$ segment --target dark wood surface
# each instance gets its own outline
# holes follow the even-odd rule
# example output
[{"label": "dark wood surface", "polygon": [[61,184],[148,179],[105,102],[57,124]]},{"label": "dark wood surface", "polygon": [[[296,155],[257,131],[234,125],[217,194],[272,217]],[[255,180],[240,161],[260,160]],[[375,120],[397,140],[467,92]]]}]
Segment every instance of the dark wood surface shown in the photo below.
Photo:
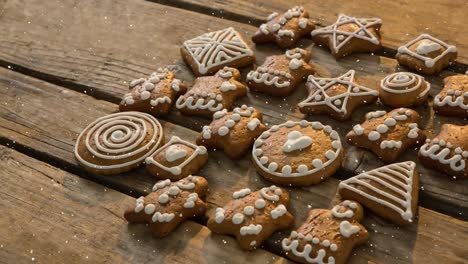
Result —
[{"label": "dark wood surface", "polygon": [[[0,64],[6,68],[0,69],[0,139],[2,156],[10,160],[20,159],[30,165],[18,171],[18,175],[26,175],[28,170],[48,167],[52,180],[61,181],[53,175],[68,175],[75,180],[60,192],[72,189],[76,193],[60,196],[67,199],[58,208],[79,200],[76,210],[85,204],[94,205],[80,218],[90,221],[102,221],[91,217],[92,211],[108,205],[101,205],[100,196],[110,195],[105,200],[132,201],[127,195],[137,197],[148,192],[156,180],[140,169],[121,175],[106,177],[88,173],[77,165],[72,152],[77,136],[86,125],[98,117],[117,111],[117,105],[130,80],[146,75],[159,66],[172,65],[178,77],[192,83],[194,76],[180,58],[179,48],[184,40],[208,31],[233,26],[248,37],[256,30],[254,26],[205,15],[191,5],[185,5],[178,8],[140,0],[122,1],[37,1],[0,0]],[[356,250],[349,262],[402,263],[414,262],[463,263],[468,257],[468,250],[465,244],[468,239],[468,180],[454,180],[434,171],[418,166],[421,173],[420,207],[418,221],[410,227],[397,227],[369,213],[363,223],[371,233],[370,242]],[[152,256],[152,249],[134,247],[138,238],[154,248],[163,243],[159,259],[182,264],[192,252],[196,258],[206,252],[199,263],[211,263],[222,260],[234,263],[242,261],[283,263],[283,259],[274,254],[282,254],[278,242],[286,233],[278,233],[268,240],[260,251],[252,254],[240,252],[234,240],[223,236],[212,236],[204,226],[206,218],[198,219],[179,228],[177,232],[183,239],[168,239],[161,242],[151,238],[143,228],[133,232],[120,218],[126,205],[108,203],[113,209],[116,225],[99,235],[114,237],[111,241],[95,248],[90,243],[70,252],[74,257],[72,261],[77,262],[87,250],[96,250],[96,262],[102,261],[108,248],[120,251],[114,256],[116,261],[144,262],[143,256]],[[300,225],[310,208],[328,207],[334,197],[339,180],[382,165],[372,153],[346,145],[346,158],[340,171],[332,178],[316,186],[304,188],[288,188],[291,194],[291,210],[296,217],[295,226]],[[210,152],[209,162],[199,174],[206,177],[210,184],[210,192],[207,198],[210,212],[230,199],[232,191],[245,187],[258,188],[271,184],[257,175],[248,156],[238,161],[229,160],[222,153]],[[323,116],[306,117],[298,111],[296,104],[307,95],[302,84],[295,93],[286,99],[274,99],[258,93],[251,93],[236,104],[248,104],[263,110],[268,125],[306,118],[332,125],[343,136],[355,124],[360,122],[367,111],[386,108],[379,105],[367,106],[356,112],[350,121],[338,122]],[[334,76],[354,68],[363,85],[376,88],[381,78],[400,69],[394,59],[387,56],[354,55],[337,61],[324,49],[312,48],[312,62],[321,76]],[[202,125],[209,123],[207,119],[182,117],[176,110],[161,120],[167,137],[174,135],[193,141]],[[466,120],[442,117],[434,114],[429,104],[415,109],[423,115],[422,124],[430,136],[437,133],[441,123],[467,124]],[[283,51],[272,45],[255,46],[258,64],[266,57]],[[432,96],[440,90],[443,77],[456,74],[450,71],[445,71],[438,76],[427,78],[433,85]],[[29,255],[21,246],[16,245],[4,256],[28,259]],[[23,183],[14,182],[4,188],[2,194],[7,196]],[[14,200],[20,205],[19,194],[7,206],[18,217],[25,212],[14,209]],[[91,231],[72,226],[71,232],[81,232],[83,237],[93,235]],[[32,239],[28,245],[49,248],[46,242]],[[65,250],[67,246],[53,240],[50,245],[52,249]],[[400,160],[415,159],[416,150],[410,150]],[[73,219],[69,217],[60,219],[57,229],[64,230],[64,224]],[[310,40],[301,40],[298,45],[311,48]],[[26,237],[19,235],[4,241],[20,241]],[[38,232],[47,232],[42,221],[38,226]],[[272,1],[273,8],[280,8],[280,1]],[[219,245],[220,241],[227,241],[229,248]],[[59,214],[51,209],[44,216]],[[76,198],[81,191],[90,196]],[[42,199],[30,200],[32,207]],[[40,254],[46,260],[51,260],[51,256]],[[243,14],[250,17],[252,13],[243,10]],[[13,148],[25,154],[20,154],[7,148]],[[24,184],[31,184],[31,180],[24,180]],[[248,68],[242,71],[245,78]],[[7,174],[13,176],[14,168]],[[50,194],[59,189],[49,189]],[[241,0],[239,8],[246,4]]]}]

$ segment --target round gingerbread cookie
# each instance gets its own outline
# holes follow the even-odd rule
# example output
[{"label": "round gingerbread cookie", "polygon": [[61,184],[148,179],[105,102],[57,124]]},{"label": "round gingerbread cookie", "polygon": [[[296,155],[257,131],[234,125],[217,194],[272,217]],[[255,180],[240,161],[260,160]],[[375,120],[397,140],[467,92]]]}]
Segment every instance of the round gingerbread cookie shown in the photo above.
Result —
[{"label": "round gingerbread cookie", "polygon": [[319,183],[335,173],[339,169],[343,156],[343,150],[339,135],[330,126],[326,126],[318,122],[311,122],[303,120],[299,122],[288,121],[280,125],[274,125],[268,130],[262,133],[255,142],[252,153],[254,165],[258,173],[267,179],[279,184],[304,186]]},{"label": "round gingerbread cookie", "polygon": [[87,126],[78,137],[75,147],[75,156],[79,163],[86,169],[92,172],[100,174],[116,174],[128,171],[138,166],[163,143],[163,130],[161,125],[156,118],[148,114],[139,112],[130,111],[112,114],[99,118]]},{"label": "round gingerbread cookie", "polygon": [[389,75],[382,79],[379,89],[379,97],[383,104],[393,107],[409,107],[415,105],[422,105],[427,99],[431,85],[429,82],[425,81],[424,77],[410,72],[398,72]]}]

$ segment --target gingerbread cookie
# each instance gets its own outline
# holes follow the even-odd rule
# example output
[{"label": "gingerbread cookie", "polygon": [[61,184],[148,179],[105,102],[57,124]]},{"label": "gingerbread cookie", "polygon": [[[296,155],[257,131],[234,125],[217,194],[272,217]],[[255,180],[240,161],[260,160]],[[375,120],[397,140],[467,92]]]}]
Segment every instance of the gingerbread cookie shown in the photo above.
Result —
[{"label": "gingerbread cookie", "polygon": [[416,169],[416,164],[410,160],[405,162],[397,163],[388,165],[372,170],[360,174],[343,181],[339,183],[338,192],[343,198],[357,201],[381,217],[391,221],[397,224],[403,225],[412,223],[416,212],[418,202],[419,182],[419,175]]},{"label": "gingerbread cookie", "polygon": [[182,56],[192,69],[196,76],[212,74],[226,66],[238,68],[252,64],[255,60],[254,54],[247,43],[239,32],[238,32],[231,27],[217,31],[206,33],[190,40],[185,41],[181,50]]},{"label": "gingerbread cookie", "polygon": [[386,76],[381,82],[379,90],[379,97],[383,104],[393,107],[407,107],[420,105],[424,103],[427,99],[431,85],[429,82],[425,81],[424,77],[410,72],[398,72]]},{"label": "gingerbread cookie", "polygon": [[152,73],[149,78],[142,78],[131,81],[129,86],[130,92],[124,95],[124,97],[119,106],[120,111],[133,111],[146,112],[156,116],[160,116],[168,114],[172,106],[175,99],[181,94],[186,93],[186,86],[178,79],[176,79],[174,73],[166,69],[160,69],[156,72]]},{"label": "gingerbread cookie", "polygon": [[335,23],[329,26],[311,31],[312,40],[320,45],[328,46],[335,58],[343,57],[356,52],[375,52],[381,48],[380,37],[380,28],[382,24],[382,20],[378,18],[357,18],[341,14]]},{"label": "gingerbread cookie", "polygon": [[289,95],[294,91],[296,86],[307,76],[314,73],[313,67],[308,63],[310,59],[310,52],[304,49],[296,48],[297,49],[287,50],[284,55],[274,55],[267,57],[264,63],[256,69],[249,72],[247,76],[247,85],[251,88],[256,91],[267,93],[274,96],[279,96],[283,97]]},{"label": "gingerbread cookie", "polygon": [[398,48],[398,53],[396,54],[396,58],[400,64],[406,66],[411,69],[423,74],[434,74],[441,71],[457,58],[457,50],[455,46],[451,46],[444,42],[427,34],[422,34],[405,45]]},{"label": "gingerbread cookie", "polygon": [[378,91],[358,85],[354,79],[355,71],[351,70],[343,75],[335,78],[321,78],[310,75],[306,83],[306,86],[309,92],[309,96],[303,101],[298,104],[300,111],[306,114],[321,114],[325,113],[338,120],[345,120],[350,118],[354,109],[361,105],[372,103],[378,98]]},{"label": "gingerbread cookie", "polygon": [[306,119],[299,122],[288,121],[280,125],[274,125],[268,130],[262,133],[260,137],[255,141],[252,153],[255,168],[259,174],[267,179],[279,184],[290,185],[306,185],[317,184],[332,175],[340,168],[344,153],[338,133],[329,126],[325,126],[318,122],[308,122]]},{"label": "gingerbread cookie", "polygon": [[250,148],[255,140],[261,133],[267,129],[263,123],[262,113],[254,108],[243,105],[239,108],[235,108],[232,112],[229,112],[225,109],[214,114],[212,123],[208,126],[204,126],[202,131],[197,140],[197,144],[205,146],[210,149],[223,149],[226,155],[233,159],[238,159],[243,157]]},{"label": "gingerbread cookie", "polygon": [[291,46],[295,43],[302,37],[310,33],[315,27],[314,23],[309,18],[308,12],[301,6],[296,6],[286,11],[282,16],[275,12],[268,16],[266,24],[262,24],[252,38],[253,42],[258,44],[270,42],[275,42],[280,48],[287,48]]},{"label": "gingerbread cookie", "polygon": [[456,75],[454,76],[446,77],[444,80],[444,87],[441,92],[434,97],[434,104],[433,106],[435,111],[440,114],[468,118],[468,75]]},{"label": "gingerbread cookie", "polygon": [[159,178],[163,179],[178,180],[192,174],[196,173],[205,165],[208,160],[208,154],[206,148],[202,146],[198,146],[189,142],[180,139],[179,137],[173,136],[169,141],[150,156],[145,159],[146,167],[151,174]]},{"label": "gingerbread cookie", "polygon": [[371,150],[381,159],[386,162],[393,162],[405,151],[410,148],[423,143],[426,137],[424,133],[418,128],[418,124],[420,117],[416,111],[405,108],[399,108],[388,113],[385,111],[377,111],[366,113],[366,120],[361,124],[355,125],[351,131],[346,136],[348,143],[355,146]]},{"label": "gingerbread cookie", "polygon": [[239,82],[240,78],[240,73],[237,69],[225,67],[217,72],[214,76],[209,76],[199,77],[194,81],[193,86],[187,93],[177,99],[176,106],[184,115],[197,115],[205,117],[211,117],[216,112],[225,108],[230,109],[234,101],[239,98],[247,95],[247,87]]},{"label": "gingerbread cookie", "polygon": [[282,240],[282,247],[289,259],[305,264],[314,263],[327,263],[342,264],[346,263],[354,247],[365,243],[368,239],[369,235],[365,227],[359,223],[363,217],[363,209],[361,205],[354,201],[346,200],[330,209],[312,209],[304,223],[296,231],[292,231],[289,237]]},{"label": "gingerbread cookie", "polygon": [[233,200],[227,204],[222,208],[217,208],[214,214],[208,220],[207,226],[213,232],[228,235],[234,235],[238,241],[241,248],[245,250],[252,250],[259,247],[263,242],[275,232],[281,230],[285,229],[293,225],[294,217],[286,210],[289,203],[289,196],[285,189],[274,186],[262,188],[260,191],[253,192],[248,188],[237,191],[233,193]]},{"label": "gingerbread cookie", "polygon": [[450,176],[457,177],[468,177],[468,125],[462,126],[458,126],[450,124],[443,124],[439,134],[431,140],[427,139],[425,144],[420,149],[418,156],[419,160],[424,166],[441,171]]},{"label": "gingerbread cookie", "polygon": [[172,182],[167,179],[156,183],[153,188],[151,193],[146,196],[136,199],[136,203],[127,209],[124,214],[125,219],[130,223],[147,223],[151,229],[152,233],[158,238],[166,236],[176,228],[181,223],[190,218],[204,215],[206,211],[206,204],[199,197],[204,197],[208,189],[208,182],[203,177],[195,176],[189,176],[176,182]]},{"label": "gingerbread cookie", "polygon": [[157,119],[148,114],[139,112],[130,111],[112,114],[99,118],[87,126],[81,133],[76,141],[75,150],[75,156],[79,164],[89,171],[100,174],[116,174],[125,172],[137,167],[150,155],[163,144],[164,139],[162,126]]}]

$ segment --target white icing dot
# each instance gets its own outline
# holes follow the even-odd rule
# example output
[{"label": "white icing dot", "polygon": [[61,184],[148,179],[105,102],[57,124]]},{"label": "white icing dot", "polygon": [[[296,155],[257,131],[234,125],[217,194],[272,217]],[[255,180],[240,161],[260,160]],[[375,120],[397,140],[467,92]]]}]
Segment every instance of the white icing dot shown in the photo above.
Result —
[{"label": "white icing dot", "polygon": [[384,124],[379,124],[381,125],[378,125],[376,130],[378,130],[376,131],[382,134],[387,132],[389,128],[388,127],[388,126]]},{"label": "white icing dot", "polygon": [[265,200],[263,199],[257,199],[255,202],[255,208],[260,209],[264,208],[266,204]]},{"label": "white icing dot", "polygon": [[371,131],[368,136],[368,139],[371,141],[375,141],[379,139],[380,137],[380,133],[379,133],[376,131]]},{"label": "white icing dot", "polygon": [[307,165],[303,164],[302,164],[300,165],[299,165],[297,170],[298,170],[299,173],[303,174],[307,172],[308,170],[308,169]]},{"label": "white icing dot", "polygon": [[244,218],[243,214],[240,213],[236,213],[232,218],[232,222],[235,224],[241,224],[243,222]]},{"label": "white icing dot", "polygon": [[218,133],[220,136],[224,136],[228,134],[229,132],[229,128],[225,126],[223,126],[218,129]]},{"label": "white icing dot", "polygon": [[172,186],[167,190],[169,191],[167,191],[169,195],[174,196],[179,194],[180,193],[180,189],[176,186]]},{"label": "white icing dot", "polygon": [[164,204],[168,202],[169,200],[169,196],[166,194],[161,194],[158,199],[158,202],[162,204]]},{"label": "white icing dot", "polygon": [[244,211],[244,214],[248,216],[253,215],[254,213],[254,209],[255,211],[254,207],[250,206],[246,206],[243,211]]},{"label": "white icing dot", "polygon": [[154,213],[155,209],[155,205],[153,204],[149,204],[145,206],[144,210],[145,214],[148,214],[149,215]]},{"label": "white icing dot", "polygon": [[320,168],[319,169],[323,168],[323,164],[321,160],[319,159],[315,159],[312,161],[312,165],[316,168]]},{"label": "white icing dot", "polygon": [[332,251],[336,251],[338,248],[336,244],[331,244],[330,247],[331,252]]},{"label": "white icing dot", "polygon": [[282,170],[282,174],[284,174],[286,176],[290,175],[292,171],[292,170],[291,166],[287,165],[283,167]]},{"label": "white icing dot", "polygon": [[331,150],[327,150],[325,154],[325,155],[329,160],[333,160],[337,157],[336,156],[335,152]]},{"label": "white icing dot", "polygon": [[275,162],[273,162],[268,165],[268,170],[272,172],[276,171],[277,167],[278,169],[278,164]]},{"label": "white icing dot", "polygon": [[267,161],[269,160],[268,157],[264,156],[260,158],[260,163],[263,165],[269,162]]}]

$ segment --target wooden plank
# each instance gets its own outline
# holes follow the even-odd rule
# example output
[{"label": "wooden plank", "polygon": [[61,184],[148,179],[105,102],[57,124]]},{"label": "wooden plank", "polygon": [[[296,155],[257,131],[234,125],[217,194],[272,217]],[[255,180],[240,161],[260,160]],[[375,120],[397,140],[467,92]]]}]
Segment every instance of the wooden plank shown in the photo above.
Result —
[{"label": "wooden plank", "polygon": [[[127,82],[165,64],[172,64],[176,69],[179,77],[190,82],[193,80],[193,75],[180,58],[179,47],[184,40],[210,30],[233,26],[248,36],[255,31],[255,27],[139,0],[123,1],[76,2],[68,0],[57,6],[52,3],[35,0],[24,2],[9,0],[2,4],[3,14],[0,18],[0,29],[5,37],[0,40],[0,61],[5,65],[13,64],[20,66],[19,70],[65,85],[77,90],[111,102],[118,102],[127,89]],[[396,61],[386,57],[363,55],[355,55],[336,61],[328,52],[321,49],[313,49],[312,62],[321,76],[333,76],[344,73],[349,69],[354,68],[363,85],[376,88],[382,78],[398,69]],[[468,191],[460,181],[454,181],[432,170],[425,170],[421,180],[423,188],[421,204],[429,208],[435,208],[449,214],[468,219],[468,214],[461,214],[462,210],[468,208]],[[286,99],[276,98],[257,93],[250,93],[248,97],[237,102],[238,106],[244,103],[259,108],[264,114],[266,124],[278,124],[288,120],[296,120],[307,118],[297,109],[297,104],[307,96],[303,83],[295,93]],[[370,153],[354,148],[348,148],[343,168],[336,176],[347,177],[353,175],[358,168],[375,168],[381,164],[375,158],[362,159]],[[377,105],[362,107],[353,115],[353,119],[345,122],[339,122],[324,116],[308,116],[308,120],[316,120],[333,126],[343,137],[354,124],[359,123],[367,111],[383,108]],[[435,121],[430,107],[424,106],[416,109],[424,116],[424,123],[430,134],[436,132],[441,122],[465,122],[462,120],[439,117]],[[174,111],[166,120],[197,130],[210,121],[198,118],[186,118]],[[256,48],[257,61],[262,62],[266,56],[281,52],[275,45],[263,45]],[[442,79],[438,77],[428,78],[433,84],[431,95],[436,94],[441,88]],[[302,40],[300,46],[311,47],[311,40]],[[408,157],[415,159],[415,151],[409,151]],[[187,25],[190,25],[190,31],[184,31]],[[83,31],[84,27],[94,29]],[[452,73],[444,72],[442,77]],[[126,10],[125,14],[117,10]],[[153,14],[165,14],[160,17]],[[177,29],[177,34],[172,33]]]},{"label": "wooden plank", "polygon": [[[0,134],[3,142],[46,161],[54,161],[59,166],[69,171],[76,171],[81,176],[92,177],[108,186],[116,186],[137,196],[148,192],[156,180],[148,176],[141,170],[119,176],[108,177],[86,174],[78,168],[72,154],[74,141],[82,127],[95,118],[115,111],[117,106],[85,95],[2,69],[0,73],[3,77],[0,82],[1,89],[5,91],[0,110]],[[408,263],[409,259],[417,260],[425,255],[425,249],[434,247],[447,253],[434,256],[435,261],[443,263],[458,261],[468,251],[462,242],[468,240],[468,223],[419,207],[419,214],[421,221],[410,227],[396,227],[369,213],[364,223],[372,235],[368,244],[358,249],[351,259],[351,263],[361,263],[370,259],[381,263]],[[271,184],[257,175],[251,164],[250,156],[238,161],[229,160],[223,153],[210,152],[209,161],[200,174],[206,177],[210,184],[210,192],[207,198],[210,212],[229,201],[233,191],[246,187],[256,189]],[[308,209],[319,207],[328,207],[335,194],[338,180],[330,179],[318,185],[306,188],[289,188],[291,199],[291,211],[296,217],[296,226],[305,220]],[[164,122],[163,126],[168,136],[176,135],[188,140],[195,140],[196,132]],[[278,233],[267,241],[265,248],[280,254],[279,241],[286,233]],[[443,229],[431,230],[439,225],[444,225]]]},{"label": "wooden plank", "polygon": [[308,10],[311,17],[317,24],[322,26],[331,24],[335,22],[338,14],[343,13],[348,15],[366,17],[378,17],[383,20],[382,33],[382,43],[384,47],[391,49],[395,52],[398,47],[424,33],[430,34],[456,46],[458,50],[458,62],[468,65],[468,28],[464,25],[468,24],[468,17],[465,12],[468,8],[468,2],[461,0],[449,1],[451,2],[433,0],[429,1],[419,0],[389,1],[371,1],[367,0],[347,1],[332,0],[302,1],[262,0],[257,1],[237,0],[214,1],[206,0],[150,0],[156,2],[171,5],[241,22],[258,25],[265,22],[267,16],[273,12],[281,13],[296,5],[302,5]]},{"label": "wooden plank", "polygon": [[251,252],[245,252],[234,246],[235,242],[233,238],[214,235],[205,227],[192,221],[185,222],[169,236],[162,239],[154,239],[146,225],[128,225],[122,214],[129,204],[134,203],[133,198],[113,190],[86,180],[0,145],[0,163],[2,187],[0,194],[0,205],[4,214],[0,221],[2,228],[0,232],[0,262],[11,263],[15,262],[24,263],[28,262],[49,263],[78,263],[82,262],[99,263],[142,263],[147,261],[162,263],[221,263],[227,260],[231,263],[266,263],[290,263],[285,259],[262,249]]}]

